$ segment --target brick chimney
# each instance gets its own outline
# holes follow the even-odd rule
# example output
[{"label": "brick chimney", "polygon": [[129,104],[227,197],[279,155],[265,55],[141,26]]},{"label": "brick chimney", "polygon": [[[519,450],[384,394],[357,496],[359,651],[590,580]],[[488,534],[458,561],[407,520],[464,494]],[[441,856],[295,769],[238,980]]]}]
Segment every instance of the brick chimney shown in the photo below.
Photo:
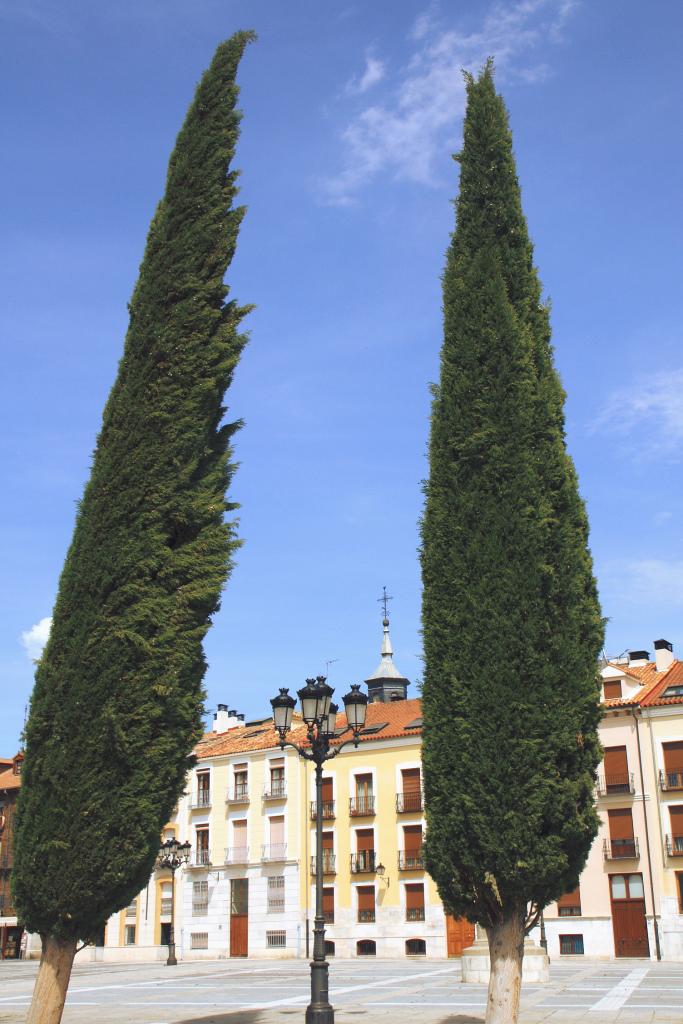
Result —
[{"label": "brick chimney", "polygon": [[657,672],[662,672],[668,669],[672,664],[674,660],[673,649],[673,644],[663,638],[654,642],[656,668]]}]

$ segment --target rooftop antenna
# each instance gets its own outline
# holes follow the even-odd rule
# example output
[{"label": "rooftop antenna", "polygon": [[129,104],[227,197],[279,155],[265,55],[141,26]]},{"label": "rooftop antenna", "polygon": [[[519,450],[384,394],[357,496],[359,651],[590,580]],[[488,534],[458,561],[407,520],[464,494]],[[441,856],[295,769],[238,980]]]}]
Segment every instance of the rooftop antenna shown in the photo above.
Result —
[{"label": "rooftop antenna", "polygon": [[378,603],[381,603],[383,605],[384,619],[388,619],[388,602],[393,600],[393,596],[388,595],[386,585],[383,588],[383,595],[378,599]]},{"label": "rooftop antenna", "polygon": [[325,673],[326,679],[329,675],[329,666],[334,663],[338,662],[340,660],[337,658],[333,659],[330,659],[325,662]]}]

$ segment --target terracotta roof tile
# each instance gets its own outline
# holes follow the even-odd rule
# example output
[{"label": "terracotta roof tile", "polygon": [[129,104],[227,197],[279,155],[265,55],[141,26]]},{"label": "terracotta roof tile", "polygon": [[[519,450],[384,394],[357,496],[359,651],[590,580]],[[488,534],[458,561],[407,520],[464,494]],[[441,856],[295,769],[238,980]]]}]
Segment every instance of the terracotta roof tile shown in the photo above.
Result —
[{"label": "terracotta roof tile", "polygon": [[[420,698],[414,698],[406,700],[394,701],[388,703],[378,702],[370,703],[367,709],[365,729],[385,723],[385,727],[380,731],[360,736],[361,743],[392,738],[399,738],[420,735],[422,730],[420,726],[410,729],[405,728],[416,720],[421,718],[422,711]],[[338,728],[346,727],[346,716],[341,712],[337,717]],[[339,742],[345,741],[349,736],[343,735],[339,737]]]},{"label": "terracotta roof tile", "polygon": [[683,698],[669,698],[659,701],[660,693],[669,686],[678,683],[683,683],[683,662],[674,661],[668,670],[662,673],[657,671],[655,662],[648,662],[641,666],[629,666],[628,672],[622,666],[609,664],[613,667],[626,671],[626,674],[636,679],[642,684],[640,690],[630,697],[617,698],[603,701],[605,709],[634,706],[651,706],[656,703],[666,705],[670,703],[683,702]]},{"label": "terracotta roof tile", "polygon": [[15,774],[11,765],[9,769],[0,772],[0,790],[4,790],[19,789],[21,786],[21,774]]},{"label": "terracotta roof tile", "polygon": [[654,684],[650,686],[646,694],[641,699],[642,706],[666,706],[672,704],[683,703],[683,697],[673,697],[665,698],[661,695],[669,686],[678,685],[683,685],[683,662],[675,659],[671,666],[663,673],[656,673],[656,678]]}]

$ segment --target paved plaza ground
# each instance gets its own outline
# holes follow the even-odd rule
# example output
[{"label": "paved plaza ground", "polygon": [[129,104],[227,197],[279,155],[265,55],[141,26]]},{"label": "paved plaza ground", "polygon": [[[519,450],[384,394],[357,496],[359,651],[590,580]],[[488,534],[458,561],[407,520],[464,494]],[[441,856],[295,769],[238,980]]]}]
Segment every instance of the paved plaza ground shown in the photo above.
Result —
[{"label": "paved plaza ground", "polygon": [[[302,1020],[309,997],[309,971],[307,961],[223,961],[185,962],[172,969],[159,964],[85,964],[75,967],[63,1024],[280,1024]],[[581,1021],[587,1024],[665,1022],[683,1022],[683,965],[636,960],[606,963],[581,959],[551,965],[551,981],[547,986],[529,985],[523,988],[521,1024],[533,1024]],[[330,962],[330,995],[339,1024],[401,1024],[474,1024],[484,1019],[486,989],[481,985],[466,985],[461,982],[459,961],[392,961],[357,960]],[[17,1024],[24,1021],[37,966],[36,962],[0,962],[0,1023]]]}]

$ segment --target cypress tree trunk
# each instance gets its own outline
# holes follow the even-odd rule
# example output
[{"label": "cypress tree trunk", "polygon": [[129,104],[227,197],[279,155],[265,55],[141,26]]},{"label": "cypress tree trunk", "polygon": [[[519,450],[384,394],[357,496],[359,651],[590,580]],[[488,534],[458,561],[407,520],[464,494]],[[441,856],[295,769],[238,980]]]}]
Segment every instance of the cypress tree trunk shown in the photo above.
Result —
[{"label": "cypress tree trunk", "polygon": [[77,940],[89,940],[146,885],[159,849],[160,835],[183,790],[192,748],[202,731],[204,656],[202,642],[217,609],[237,544],[234,522],[225,522],[227,490],[232,474],[230,441],[239,423],[224,423],[223,399],[246,339],[237,329],[246,310],[227,298],[224,276],[234,252],[244,208],[234,207],[237,171],[229,169],[240,129],[235,75],[250,33],[240,32],[221,45],[198,87],[170,159],[165,194],[155,213],[130,308],[130,323],[118,374],[108,400],[88,480],[59,584],[50,638],[38,667],[27,728],[22,790],[19,798],[12,883],[22,925],[43,936],[43,955],[29,1020],[59,1024]]},{"label": "cypress tree trunk", "polygon": [[449,247],[443,279],[444,334],[439,385],[434,388],[429,452],[430,468],[422,527],[423,631],[425,653],[423,755],[427,823],[425,861],[449,913],[477,922],[489,935],[492,968],[486,1024],[513,1024],[518,1014],[524,932],[534,924],[540,909],[576,885],[599,824],[592,799],[595,773],[600,758],[597,665],[603,630],[588,544],[588,526],[573,467],[565,447],[562,388],[553,365],[548,310],[543,303],[524,216],[505,107],[495,91],[490,63],[477,79],[469,77],[456,228]]},{"label": "cypress tree trunk", "polygon": [[61,1021],[77,944],[75,939],[56,939],[48,936],[43,939],[42,954],[32,1000],[26,1024],[57,1024]]},{"label": "cypress tree trunk", "polygon": [[521,990],[525,930],[523,916],[518,912],[498,921],[486,930],[489,945],[490,963],[490,976],[487,997],[486,1024],[506,1024],[517,1019]]}]

